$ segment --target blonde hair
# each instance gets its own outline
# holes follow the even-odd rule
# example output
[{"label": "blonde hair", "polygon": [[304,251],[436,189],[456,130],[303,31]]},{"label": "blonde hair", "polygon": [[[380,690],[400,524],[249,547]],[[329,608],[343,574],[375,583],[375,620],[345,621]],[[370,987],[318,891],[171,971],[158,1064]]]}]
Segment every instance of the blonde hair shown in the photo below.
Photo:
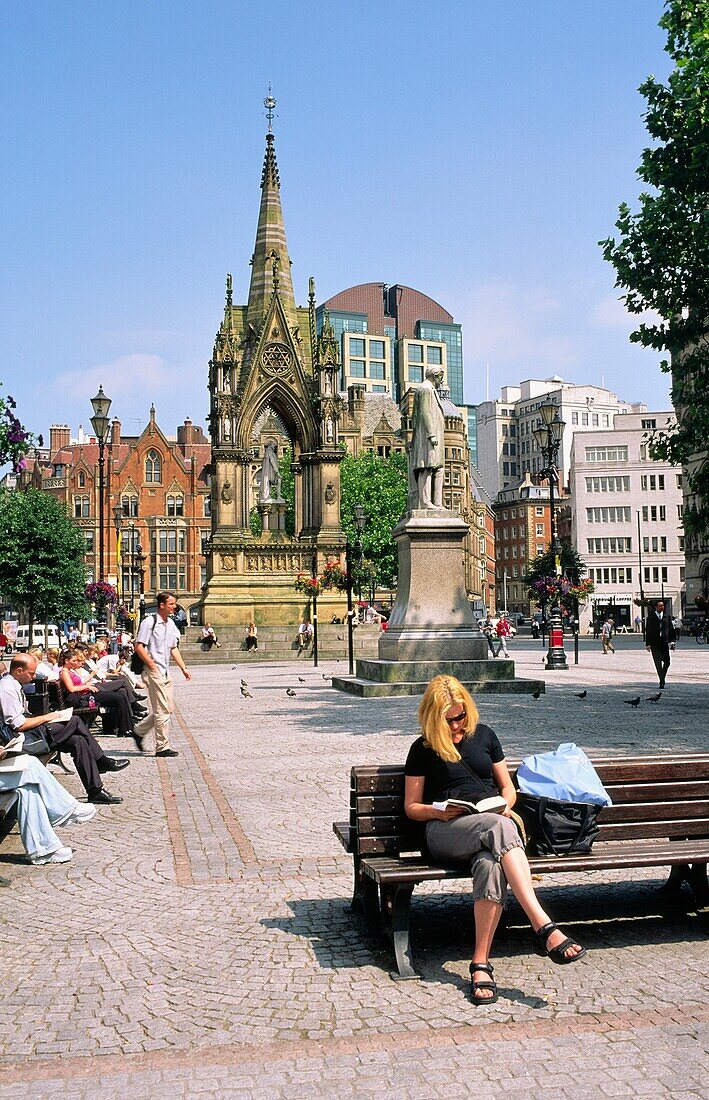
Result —
[{"label": "blonde hair", "polygon": [[425,744],[429,747],[442,759],[453,764],[461,759],[460,754],[452,740],[450,728],[444,716],[445,711],[456,704],[460,704],[465,710],[466,718],[463,728],[464,739],[474,735],[479,717],[477,708],[471,696],[459,680],[452,676],[440,675],[433,678],[427,687],[418,709],[418,717]]}]

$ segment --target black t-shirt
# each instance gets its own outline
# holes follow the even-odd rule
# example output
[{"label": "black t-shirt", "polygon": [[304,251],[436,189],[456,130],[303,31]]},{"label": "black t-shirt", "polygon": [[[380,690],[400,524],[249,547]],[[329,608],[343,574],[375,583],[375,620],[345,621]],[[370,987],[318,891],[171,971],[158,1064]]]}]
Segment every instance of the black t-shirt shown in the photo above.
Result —
[{"label": "black t-shirt", "polygon": [[426,746],[422,735],[413,743],[409,751],[405,767],[405,775],[410,776],[425,776],[423,801],[427,803],[453,797],[463,798],[474,802],[499,793],[492,771],[492,764],[504,761],[504,753],[495,732],[487,725],[479,723],[473,736],[464,739],[455,746],[474,774],[470,774],[460,762],[452,763],[444,761],[430,748]]}]

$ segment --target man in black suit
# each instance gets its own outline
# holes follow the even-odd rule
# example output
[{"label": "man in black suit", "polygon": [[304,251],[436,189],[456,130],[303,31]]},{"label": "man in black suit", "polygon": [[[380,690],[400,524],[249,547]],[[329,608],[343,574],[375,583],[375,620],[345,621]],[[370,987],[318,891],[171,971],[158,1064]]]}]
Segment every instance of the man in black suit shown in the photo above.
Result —
[{"label": "man in black suit", "polygon": [[665,605],[663,600],[659,600],[652,611],[650,611],[646,625],[646,647],[651,653],[658,673],[660,689],[664,689],[666,676],[670,663],[670,648],[674,649],[676,634],[671,618],[665,614]]}]

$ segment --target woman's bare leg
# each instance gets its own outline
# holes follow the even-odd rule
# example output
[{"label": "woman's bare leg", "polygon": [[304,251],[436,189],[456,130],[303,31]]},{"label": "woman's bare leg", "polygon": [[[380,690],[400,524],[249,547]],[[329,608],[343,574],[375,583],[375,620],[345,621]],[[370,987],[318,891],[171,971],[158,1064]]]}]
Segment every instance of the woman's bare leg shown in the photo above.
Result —
[{"label": "woman's bare leg", "polygon": [[[491,900],[483,899],[474,902],[475,930],[475,945],[472,958],[471,973],[473,980],[484,981],[490,980],[490,976],[484,971],[475,972],[475,963],[488,963],[493,940],[503,909],[502,905]],[[492,997],[493,991],[489,989],[481,989],[476,992],[475,1000],[486,1000]]]},{"label": "woman's bare leg", "polygon": [[[550,917],[540,905],[533,888],[529,863],[522,847],[511,848],[502,858],[501,865],[509,885],[530,921],[535,932],[550,921]],[[556,947],[567,938],[561,930],[557,929],[548,938],[546,942],[547,949]],[[563,952],[566,957],[571,958],[579,954],[582,949],[578,944],[574,943]]]}]

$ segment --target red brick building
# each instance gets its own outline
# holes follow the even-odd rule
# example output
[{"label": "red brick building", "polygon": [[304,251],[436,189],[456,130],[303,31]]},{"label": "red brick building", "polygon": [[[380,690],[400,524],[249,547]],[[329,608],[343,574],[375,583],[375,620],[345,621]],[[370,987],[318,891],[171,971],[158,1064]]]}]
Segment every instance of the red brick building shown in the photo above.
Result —
[{"label": "red brick building", "polygon": [[497,591],[497,610],[508,610],[529,616],[532,610],[523,579],[535,557],[548,549],[551,537],[550,520],[549,489],[547,485],[534,485],[527,473],[524,480],[499,492],[494,505],[495,521],[495,546],[497,569],[496,583]]},{"label": "red brick building", "polygon": [[[178,427],[175,439],[167,437],[156,422],[155,409],[151,406],[149,423],[139,436],[123,437],[119,420],[112,421],[110,440],[105,447],[104,548],[104,578],[118,585],[122,601],[136,607],[142,589],[147,604],[153,602],[155,593],[164,588],[173,589],[185,605],[198,598],[206,575],[205,543],[211,532],[210,445],[202,429],[187,419]],[[86,565],[90,580],[99,577],[99,487],[98,468],[99,448],[96,439],[81,432],[74,441],[68,426],[52,425],[49,435],[49,446],[37,459],[31,460],[20,482],[20,488],[30,485],[44,489],[65,503],[68,511],[82,529],[86,539]],[[115,505],[120,505],[121,557],[117,558],[118,543],[114,512]]]}]

